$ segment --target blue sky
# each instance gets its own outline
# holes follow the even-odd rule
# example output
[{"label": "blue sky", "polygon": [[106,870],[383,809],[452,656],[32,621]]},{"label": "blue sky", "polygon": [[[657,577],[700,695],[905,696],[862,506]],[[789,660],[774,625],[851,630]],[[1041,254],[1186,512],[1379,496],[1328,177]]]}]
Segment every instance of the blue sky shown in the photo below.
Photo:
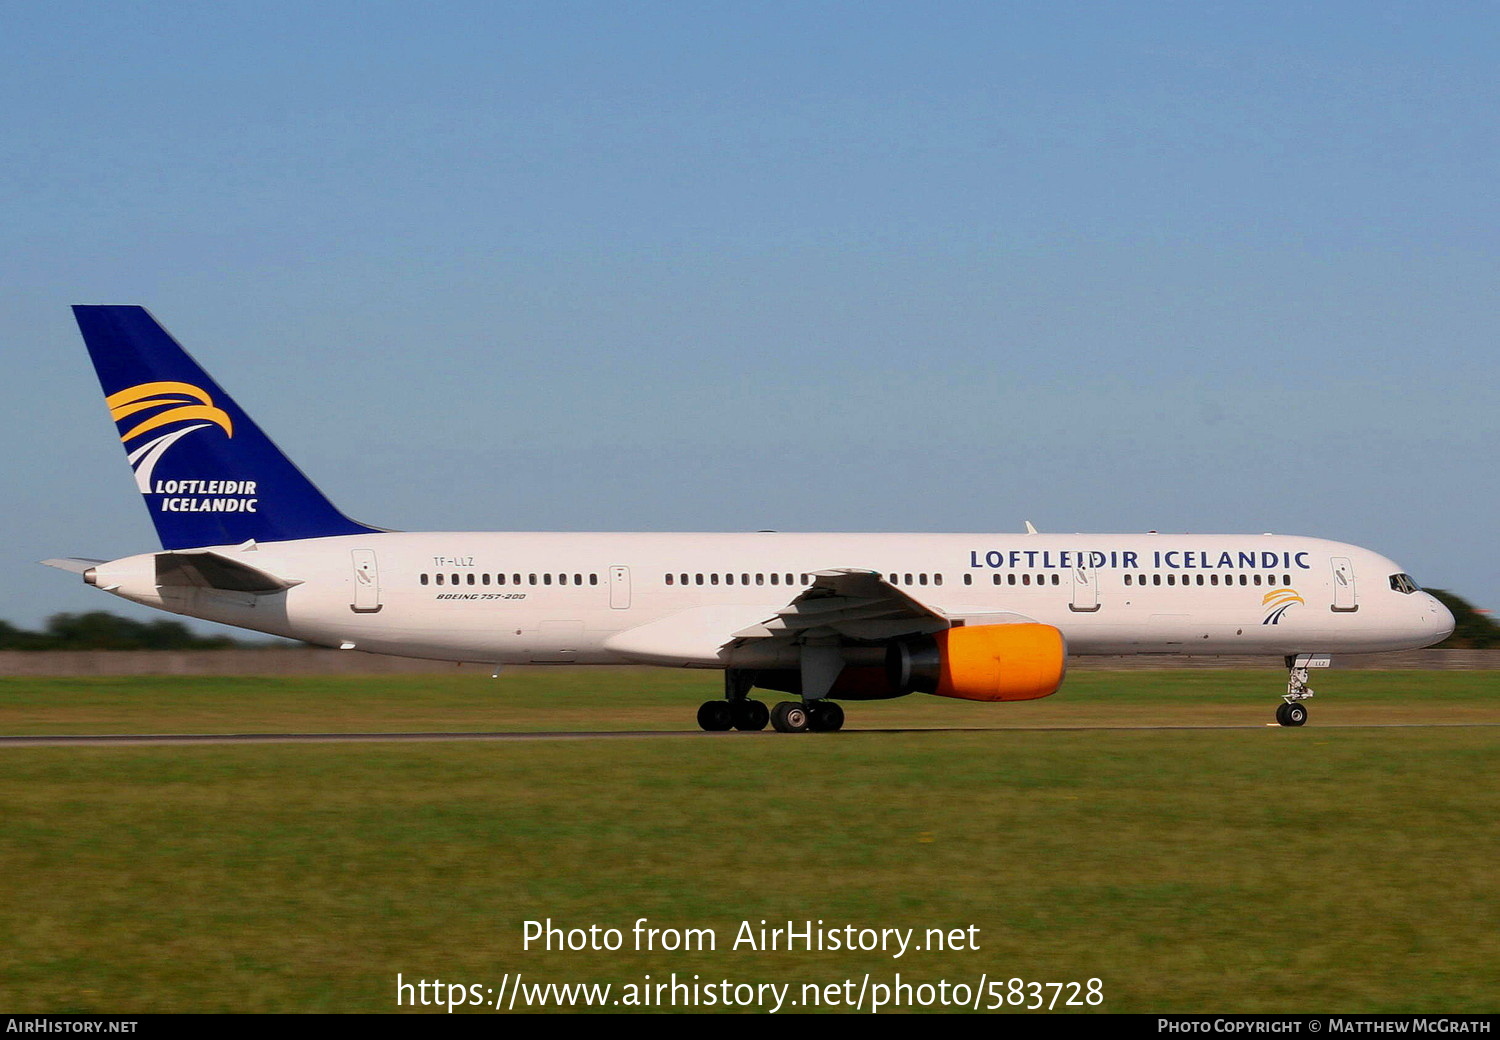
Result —
[{"label": "blue sky", "polygon": [[1495,349],[1500,12],[1488,4],[329,3],[302,5],[0,3],[0,209],[8,263],[0,300],[10,491],[0,617],[30,625],[59,610],[142,612],[33,564],[47,555],[122,555],[156,546],[66,307],[78,302],[146,304],[351,516],[401,529],[1014,531],[1028,518],[1045,531],[1277,531],[1350,540],[1393,556],[1421,580],[1498,608]]}]

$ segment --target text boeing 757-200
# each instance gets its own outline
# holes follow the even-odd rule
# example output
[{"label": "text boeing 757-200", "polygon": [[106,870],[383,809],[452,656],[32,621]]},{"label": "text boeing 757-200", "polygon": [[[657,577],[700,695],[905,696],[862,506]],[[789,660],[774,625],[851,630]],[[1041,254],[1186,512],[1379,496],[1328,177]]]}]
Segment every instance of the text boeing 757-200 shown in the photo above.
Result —
[{"label": "text boeing 757-200", "polygon": [[[142,307],[79,306],[77,320],[163,550],[112,560],[46,560],[117,596],[172,612],[320,644],[402,656],[479,663],[651,664],[724,670],[725,697],[702,704],[697,717],[703,729],[839,730],[844,718],[837,700],[882,699],[918,692],[979,701],[1040,699],[1060,688],[1067,654],[1271,655],[1285,657],[1290,679],[1276,718],[1289,727],[1305,722],[1308,671],[1338,652],[1394,651],[1431,645],[1451,632],[1454,618],[1392,561],[1354,545],[1304,537],[1228,535],[497,533],[390,532],[350,520],[335,508]],[[771,710],[749,695],[755,687],[794,694]]]}]

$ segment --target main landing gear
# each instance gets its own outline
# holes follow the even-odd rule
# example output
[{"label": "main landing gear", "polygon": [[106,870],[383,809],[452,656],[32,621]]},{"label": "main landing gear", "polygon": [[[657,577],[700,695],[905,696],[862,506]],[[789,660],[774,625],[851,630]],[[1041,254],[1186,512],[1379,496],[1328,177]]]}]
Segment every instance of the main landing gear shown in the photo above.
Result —
[{"label": "main landing gear", "polygon": [[778,703],[771,713],[771,723],[777,731],[789,733],[810,731],[817,732],[832,732],[840,730],[844,722],[844,713],[841,706],[834,702],[820,699],[804,702],[789,701]]},{"label": "main landing gear", "polygon": [[713,732],[734,729],[745,731],[764,730],[772,715],[764,703],[746,698],[733,702],[723,700],[709,701],[702,704],[697,713],[698,724],[703,730]]},{"label": "main landing gear", "polygon": [[771,713],[763,702],[750,699],[749,693],[752,688],[750,673],[738,670],[725,670],[725,699],[704,702],[698,710],[697,720],[701,729],[711,732],[720,732],[736,729],[743,731],[763,731],[771,719]]},{"label": "main landing gear", "polygon": [[1314,691],[1308,686],[1310,668],[1330,667],[1331,659],[1328,655],[1301,654],[1287,657],[1285,661],[1288,669],[1287,691],[1275,714],[1276,720],[1281,726],[1296,727],[1304,725],[1308,718],[1307,708],[1302,702],[1314,695]]},{"label": "main landing gear", "polygon": [[821,698],[803,701],[783,701],[770,710],[764,703],[750,698],[751,674],[738,670],[725,670],[725,699],[704,702],[698,710],[697,720],[701,729],[712,732],[720,732],[736,729],[743,731],[761,731],[770,723],[778,732],[833,732],[843,728],[844,712],[838,704]]}]

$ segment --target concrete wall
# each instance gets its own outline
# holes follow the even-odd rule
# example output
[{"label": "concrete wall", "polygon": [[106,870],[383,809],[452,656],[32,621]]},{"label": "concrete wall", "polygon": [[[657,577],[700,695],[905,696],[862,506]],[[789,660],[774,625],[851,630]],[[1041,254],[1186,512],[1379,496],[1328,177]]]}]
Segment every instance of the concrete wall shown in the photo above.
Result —
[{"label": "concrete wall", "polygon": [[[423,661],[350,651],[291,649],[198,651],[0,651],[0,676],[235,675],[487,674],[488,666]],[[1390,654],[1334,656],[1335,668],[1380,669],[1477,669],[1500,670],[1500,650],[1423,650]],[[1206,668],[1282,669],[1280,659],[1260,657],[1183,658],[1158,656],[1130,657],[1085,657],[1069,659],[1069,670]],[[507,672],[521,668],[549,666],[506,666]]]}]

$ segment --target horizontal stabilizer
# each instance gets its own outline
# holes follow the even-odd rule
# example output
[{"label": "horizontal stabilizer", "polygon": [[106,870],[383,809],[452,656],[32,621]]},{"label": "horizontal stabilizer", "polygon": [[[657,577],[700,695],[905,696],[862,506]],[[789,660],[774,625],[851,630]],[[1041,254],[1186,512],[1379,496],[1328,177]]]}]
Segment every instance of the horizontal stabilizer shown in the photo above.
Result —
[{"label": "horizontal stabilizer", "polygon": [[156,554],[156,578],[158,586],[197,587],[263,595],[277,593],[302,583],[300,581],[288,580],[216,553],[206,552],[169,552]]},{"label": "horizontal stabilizer", "polygon": [[56,558],[38,561],[43,565],[82,575],[88,569],[107,562],[103,560],[85,558]]}]

